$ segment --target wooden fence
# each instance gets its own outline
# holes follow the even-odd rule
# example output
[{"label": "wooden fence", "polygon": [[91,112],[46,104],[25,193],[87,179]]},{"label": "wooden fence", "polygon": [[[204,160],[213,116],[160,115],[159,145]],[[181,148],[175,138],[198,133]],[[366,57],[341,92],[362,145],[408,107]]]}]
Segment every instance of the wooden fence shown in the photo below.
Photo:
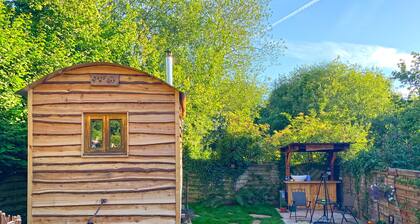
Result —
[{"label": "wooden fence", "polygon": [[0,212],[0,224],[22,224],[22,220],[20,216],[19,215],[15,216],[5,215],[7,214],[1,211]]},{"label": "wooden fence", "polygon": [[[361,176],[358,180],[350,175],[344,175],[344,193],[354,195],[356,199],[355,206],[359,218],[368,219],[376,221],[380,220],[388,223],[388,221],[393,219],[395,224],[420,224],[420,189],[419,185],[420,175],[420,171],[408,170],[390,168],[382,172],[376,172],[371,176]],[[380,199],[374,200],[372,193],[371,186],[375,184],[378,186],[382,186],[382,189],[388,188],[387,192],[391,192],[393,187],[395,190],[395,194],[391,201],[389,196],[384,197],[382,192]]]},{"label": "wooden fence", "polygon": [[0,176],[0,210],[8,214],[20,214],[23,223],[26,223],[26,194],[27,196],[26,189],[27,184],[26,177],[26,173],[19,173],[9,176]]}]

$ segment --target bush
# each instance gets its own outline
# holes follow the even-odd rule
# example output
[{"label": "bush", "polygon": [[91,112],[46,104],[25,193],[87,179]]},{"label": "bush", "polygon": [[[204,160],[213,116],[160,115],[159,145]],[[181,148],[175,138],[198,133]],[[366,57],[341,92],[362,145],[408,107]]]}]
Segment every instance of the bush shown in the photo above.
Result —
[{"label": "bush", "polygon": [[265,187],[257,188],[245,187],[241,189],[235,194],[235,200],[240,206],[249,205],[261,204],[275,200],[274,195],[271,193],[275,190],[271,187]]}]

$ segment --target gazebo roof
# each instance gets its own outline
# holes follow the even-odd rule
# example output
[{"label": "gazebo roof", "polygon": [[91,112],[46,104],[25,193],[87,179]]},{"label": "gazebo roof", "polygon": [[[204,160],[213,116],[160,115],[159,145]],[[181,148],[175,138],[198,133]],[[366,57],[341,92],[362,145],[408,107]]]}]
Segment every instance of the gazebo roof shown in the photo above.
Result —
[{"label": "gazebo roof", "polygon": [[281,146],[281,151],[284,152],[338,152],[348,150],[350,146],[350,143],[346,143],[340,142],[342,143],[292,143],[286,146],[282,147]]}]

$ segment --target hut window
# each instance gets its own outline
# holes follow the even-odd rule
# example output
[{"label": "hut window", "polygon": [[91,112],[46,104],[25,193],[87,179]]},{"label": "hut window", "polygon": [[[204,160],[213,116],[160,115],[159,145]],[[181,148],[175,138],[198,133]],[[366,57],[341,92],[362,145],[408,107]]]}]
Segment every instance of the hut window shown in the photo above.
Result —
[{"label": "hut window", "polygon": [[90,148],[95,151],[99,151],[99,150],[103,149],[103,134],[104,130],[103,125],[104,122],[103,119],[91,119],[90,122]]},{"label": "hut window", "polygon": [[84,141],[84,154],[125,154],[126,150],[127,116],[126,114],[97,114],[85,113],[84,116],[85,132]]}]

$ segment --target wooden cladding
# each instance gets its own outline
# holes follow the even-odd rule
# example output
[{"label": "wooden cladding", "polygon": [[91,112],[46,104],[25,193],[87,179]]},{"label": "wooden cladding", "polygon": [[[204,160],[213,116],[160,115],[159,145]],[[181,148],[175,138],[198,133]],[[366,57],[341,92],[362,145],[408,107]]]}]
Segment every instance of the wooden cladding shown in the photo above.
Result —
[{"label": "wooden cladding", "polygon": [[[154,77],[128,68],[111,65],[92,65],[66,69],[48,77],[29,87],[31,109],[28,115],[30,130],[28,134],[30,146],[28,152],[30,164],[28,183],[28,218],[33,224],[42,223],[86,223],[88,219],[97,210],[99,199],[107,199],[107,202],[93,222],[101,223],[180,223],[180,173],[182,165],[178,160],[182,157],[180,153],[180,98],[177,90]],[[119,85],[95,85],[91,83],[94,76],[100,79],[115,76],[119,76]],[[119,130],[112,140],[111,126],[115,125]],[[119,136],[121,140],[115,140],[115,136]]]},{"label": "wooden cladding", "polygon": [[127,150],[127,114],[112,114],[84,113],[84,155],[118,154],[126,154]]}]

